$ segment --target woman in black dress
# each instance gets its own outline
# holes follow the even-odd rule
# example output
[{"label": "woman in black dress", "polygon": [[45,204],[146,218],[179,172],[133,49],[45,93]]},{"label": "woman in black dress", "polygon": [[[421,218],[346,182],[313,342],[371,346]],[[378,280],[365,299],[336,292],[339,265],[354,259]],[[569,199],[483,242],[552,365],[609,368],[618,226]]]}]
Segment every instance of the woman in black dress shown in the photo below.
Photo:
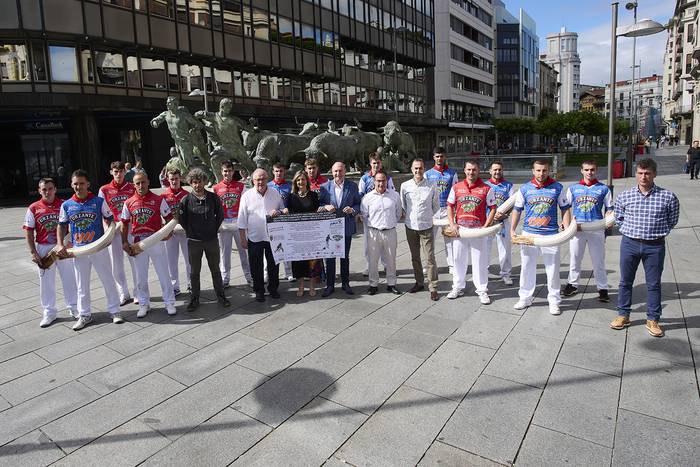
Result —
[{"label": "woman in black dress", "polygon": [[[295,175],[292,182],[292,191],[289,196],[287,204],[287,211],[290,213],[302,213],[317,212],[319,207],[319,194],[310,190],[310,185],[308,177],[304,170],[300,170]],[[292,271],[294,278],[298,280],[298,287],[297,296],[303,296],[304,290],[304,278],[309,278],[309,296],[316,296],[315,284],[321,276],[323,269],[323,261],[320,259],[312,259],[314,260],[292,261]]]}]

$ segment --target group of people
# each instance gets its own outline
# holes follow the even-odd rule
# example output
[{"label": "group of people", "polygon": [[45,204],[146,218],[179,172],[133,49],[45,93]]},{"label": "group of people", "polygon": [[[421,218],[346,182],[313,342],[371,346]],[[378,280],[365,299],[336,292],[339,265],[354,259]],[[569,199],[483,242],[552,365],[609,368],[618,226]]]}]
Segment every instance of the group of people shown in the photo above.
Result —
[{"label": "group of people", "polygon": [[[563,296],[572,296],[578,292],[582,260],[587,247],[590,253],[599,301],[609,302],[604,230],[580,229],[583,223],[599,221],[612,209],[623,236],[620,253],[621,276],[616,317],[610,327],[621,330],[629,325],[632,285],[640,261],[644,264],[648,296],[647,329],[652,336],[664,335],[658,323],[661,314],[660,287],[666,236],[678,221],[679,201],[673,193],[655,185],[656,163],[649,159],[639,160],[636,171],[637,186],[618,195],[614,203],[609,188],[596,179],[596,161],[583,161],[580,181],[566,188],[551,177],[549,160],[536,160],[532,167],[533,178],[518,189],[504,178],[504,163],[497,161],[488,166],[489,180],[480,179],[481,164],[476,158],[465,161],[463,182],[448,164],[444,149],[439,147],[433,153],[434,166],[427,171],[422,158],[411,161],[412,178],[402,183],[398,192],[376,153],[370,156],[370,170],[361,177],[359,184],[347,178],[343,162],[333,163],[330,180],[320,175],[317,160],[309,159],[289,184],[285,179],[285,167],[274,165],[272,181],[262,168],[251,173],[252,189],[234,179],[234,166],[228,162],[222,164],[222,181],[207,191],[208,173],[196,167],[186,176],[192,192],[182,189],[182,175],[177,169],[167,170],[168,186],[160,196],[150,191],[147,173],[138,171],[131,184],[124,179],[124,163],[115,161],[111,166],[112,181],[99,189],[98,197],[91,194],[88,174],[80,169],[72,173],[71,184],[75,194],[67,201],[57,199],[55,181],[43,178],[39,184],[40,200],[29,206],[24,225],[32,260],[40,266],[41,303],[44,310],[41,327],[49,326],[56,318],[55,270],[61,274],[66,304],[79,330],[92,321],[90,301],[90,276],[93,266],[104,286],[108,310],[114,323],[123,323],[119,308],[131,301],[122,258],[126,252],[132,269],[134,302],[139,304],[138,318],[145,317],[150,308],[149,263],[154,264],[167,314],[176,315],[175,296],[181,293],[178,268],[181,255],[186,261],[189,294],[188,312],[199,307],[201,259],[206,255],[217,299],[224,307],[230,304],[224,292],[230,281],[232,245],[235,241],[245,280],[252,286],[257,301],[279,298],[279,265],[275,263],[267,227],[268,218],[290,213],[334,212],[345,220],[345,252],[344,257],[295,261],[285,266],[287,279],[298,281],[297,297],[307,292],[316,296],[316,284],[326,279],[321,294],[324,298],[336,293],[336,261],[340,261],[340,286],[347,296],[351,294],[349,259],[352,240],[359,219],[364,227],[369,296],[379,292],[379,262],[385,266],[387,293],[402,294],[396,284],[397,227],[403,218],[415,281],[408,293],[420,293],[427,286],[431,300],[438,301],[438,269],[435,257],[436,239],[441,228],[452,284],[447,299],[456,299],[464,294],[468,265],[472,266],[471,281],[481,304],[491,304],[488,286],[489,257],[494,237],[497,244],[501,279],[505,285],[512,285],[512,241],[522,218],[524,234],[531,237],[553,236],[575,219],[580,228],[570,241],[570,270]],[[536,267],[540,256],[546,270],[549,313],[560,315],[560,247],[522,244],[519,299],[513,308],[523,310],[533,303],[536,281]],[[108,249],[70,259],[68,245],[79,247],[98,241],[111,221],[122,223]],[[175,215],[182,229],[173,231],[165,240],[145,249],[138,243],[159,231]],[[502,223],[495,236],[476,235],[468,229],[481,229]],[[497,209],[513,196],[513,213]],[[46,267],[44,260],[53,251],[61,260]]]}]

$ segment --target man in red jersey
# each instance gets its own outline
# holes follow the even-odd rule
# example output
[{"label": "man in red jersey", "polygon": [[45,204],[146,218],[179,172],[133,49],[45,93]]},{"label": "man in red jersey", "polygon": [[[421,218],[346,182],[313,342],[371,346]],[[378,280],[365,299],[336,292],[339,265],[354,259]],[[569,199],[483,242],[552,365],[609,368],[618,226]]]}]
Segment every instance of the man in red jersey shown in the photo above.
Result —
[{"label": "man in red jersey", "polygon": [[[187,239],[184,231],[176,232],[166,242],[166,248],[168,260],[168,264],[171,282],[176,296],[180,294],[179,271],[179,254],[181,250],[185,262],[187,277],[187,289],[190,290],[190,276],[191,270],[188,256]],[[182,199],[187,196],[188,191],[181,187],[181,170],[174,168],[167,168],[166,173],[168,187],[163,191],[162,195],[168,204],[173,213],[179,212],[179,206]]]},{"label": "man in red jersey", "polygon": [[66,307],[69,309],[71,316],[77,319],[79,315],[77,309],[77,290],[72,258],[58,261],[46,269],[42,268],[42,259],[46,257],[56,244],[56,231],[61,205],[63,200],[56,197],[56,184],[52,178],[44,178],[39,181],[38,189],[42,199],[31,204],[27,210],[23,226],[32,261],[39,266],[40,301],[43,311],[43,317],[40,323],[40,328],[48,327],[56,318],[57,313],[55,280],[56,268],[60,273]]},{"label": "man in red jersey", "polygon": [[[135,189],[133,183],[126,181],[125,178],[126,171],[124,162],[120,161],[111,162],[110,170],[113,180],[99,189],[98,196],[104,199],[113,215],[115,222],[119,221],[124,202],[135,194]],[[124,266],[124,252],[122,248],[122,239],[118,230],[109,248],[111,257],[112,271],[120,297],[120,306],[130,302],[131,298],[125,273]],[[135,290],[137,286],[137,282],[135,269],[133,259],[129,256],[129,261]],[[134,290],[134,302],[138,304],[138,292]]]},{"label": "man in red jersey", "polygon": [[252,278],[246,249],[241,247],[240,236],[237,229],[227,229],[226,224],[237,224],[240,200],[245,188],[244,184],[233,179],[234,171],[233,164],[229,161],[225,161],[221,167],[223,180],[212,187],[213,191],[221,200],[224,213],[224,221],[218,235],[219,241],[221,274],[224,287],[229,287],[231,263],[232,241],[235,241],[244,275],[248,284],[252,284]]},{"label": "man in red jersey", "polygon": [[145,317],[150,307],[150,294],[148,284],[148,268],[150,259],[154,266],[160,285],[163,299],[168,315],[176,315],[175,298],[170,279],[164,242],[160,242],[146,250],[139,253],[135,252],[132,245],[139,242],[158,231],[163,225],[163,219],[169,221],[172,217],[171,211],[165,199],[149,190],[149,180],[146,172],[139,172],[134,177],[135,194],[125,202],[121,215],[122,224],[121,229],[123,241],[122,246],[127,253],[134,258],[134,263],[136,270],[139,298],[139,307],[137,318]]},{"label": "man in red jersey", "polygon": [[321,186],[329,180],[327,178],[319,174],[319,166],[317,160],[312,158],[310,158],[305,160],[305,171],[309,179],[310,184],[309,189],[318,193],[321,191]]},{"label": "man in red jersey", "polygon": [[[496,201],[494,191],[479,178],[479,163],[476,159],[466,161],[464,170],[466,179],[453,185],[447,200],[447,209],[450,228],[458,233],[460,227],[469,229],[490,226],[495,216]],[[487,304],[491,302],[487,292],[488,280],[488,270],[489,256],[486,247],[486,237],[474,238],[462,238],[456,237],[453,243],[454,275],[452,291],[447,295],[447,299],[454,299],[464,294],[466,272],[471,256],[472,270],[472,280],[477,294],[482,304]],[[491,209],[487,217],[487,208]]]}]

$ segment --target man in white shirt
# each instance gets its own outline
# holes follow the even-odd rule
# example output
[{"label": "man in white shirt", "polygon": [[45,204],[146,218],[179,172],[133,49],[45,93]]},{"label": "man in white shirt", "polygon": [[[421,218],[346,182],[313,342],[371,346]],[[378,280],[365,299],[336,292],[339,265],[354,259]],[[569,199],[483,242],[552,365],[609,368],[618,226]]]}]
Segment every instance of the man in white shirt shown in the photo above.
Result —
[{"label": "man in white shirt", "polygon": [[377,286],[379,277],[378,264],[380,257],[386,258],[386,267],[387,291],[400,296],[401,292],[396,287],[396,249],[397,245],[396,226],[402,214],[401,201],[395,190],[387,190],[388,176],[382,171],[378,171],[375,175],[375,189],[364,196],[361,203],[361,213],[364,221],[368,226],[369,254],[369,295],[375,295],[378,290]]},{"label": "man in white shirt", "polygon": [[424,276],[420,253],[421,245],[428,264],[427,270],[431,300],[438,301],[437,287],[438,283],[438,276],[434,253],[433,218],[440,209],[439,194],[435,185],[424,177],[425,168],[424,161],[419,158],[412,160],[411,169],[413,178],[403,183],[400,188],[400,196],[402,207],[405,213],[405,221],[406,237],[411,255],[412,265],[416,282],[408,293],[414,293],[424,290]]},{"label": "man in white shirt", "polygon": [[279,280],[279,265],[275,264],[266,224],[266,216],[274,217],[280,214],[285,207],[281,197],[277,191],[267,187],[268,175],[264,169],[257,169],[252,173],[253,189],[244,192],[241,198],[238,216],[238,224],[242,248],[248,249],[249,259],[254,291],[258,302],[264,302],[264,266],[263,257],[267,259],[268,271],[268,291],[270,296],[275,299],[280,297],[278,292]]}]

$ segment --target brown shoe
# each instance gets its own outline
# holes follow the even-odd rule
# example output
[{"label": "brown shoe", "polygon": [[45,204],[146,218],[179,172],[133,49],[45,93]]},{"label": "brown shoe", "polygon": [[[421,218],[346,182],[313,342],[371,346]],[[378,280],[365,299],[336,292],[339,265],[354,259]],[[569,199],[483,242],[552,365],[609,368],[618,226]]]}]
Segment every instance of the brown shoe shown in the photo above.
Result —
[{"label": "brown shoe", "polygon": [[431,291],[430,294],[430,299],[433,301],[438,301],[439,299],[438,292],[436,291]]},{"label": "brown shoe", "polygon": [[416,293],[420,291],[424,290],[424,285],[416,283],[409,291],[409,293]]},{"label": "brown shoe", "polygon": [[625,316],[618,316],[615,320],[610,323],[610,327],[613,329],[617,330],[621,330],[627,327],[631,324],[629,317]]},{"label": "brown shoe", "polygon": [[646,328],[651,336],[656,337],[662,337],[664,336],[664,332],[662,328],[658,325],[658,321],[651,320],[647,320],[646,323]]}]

